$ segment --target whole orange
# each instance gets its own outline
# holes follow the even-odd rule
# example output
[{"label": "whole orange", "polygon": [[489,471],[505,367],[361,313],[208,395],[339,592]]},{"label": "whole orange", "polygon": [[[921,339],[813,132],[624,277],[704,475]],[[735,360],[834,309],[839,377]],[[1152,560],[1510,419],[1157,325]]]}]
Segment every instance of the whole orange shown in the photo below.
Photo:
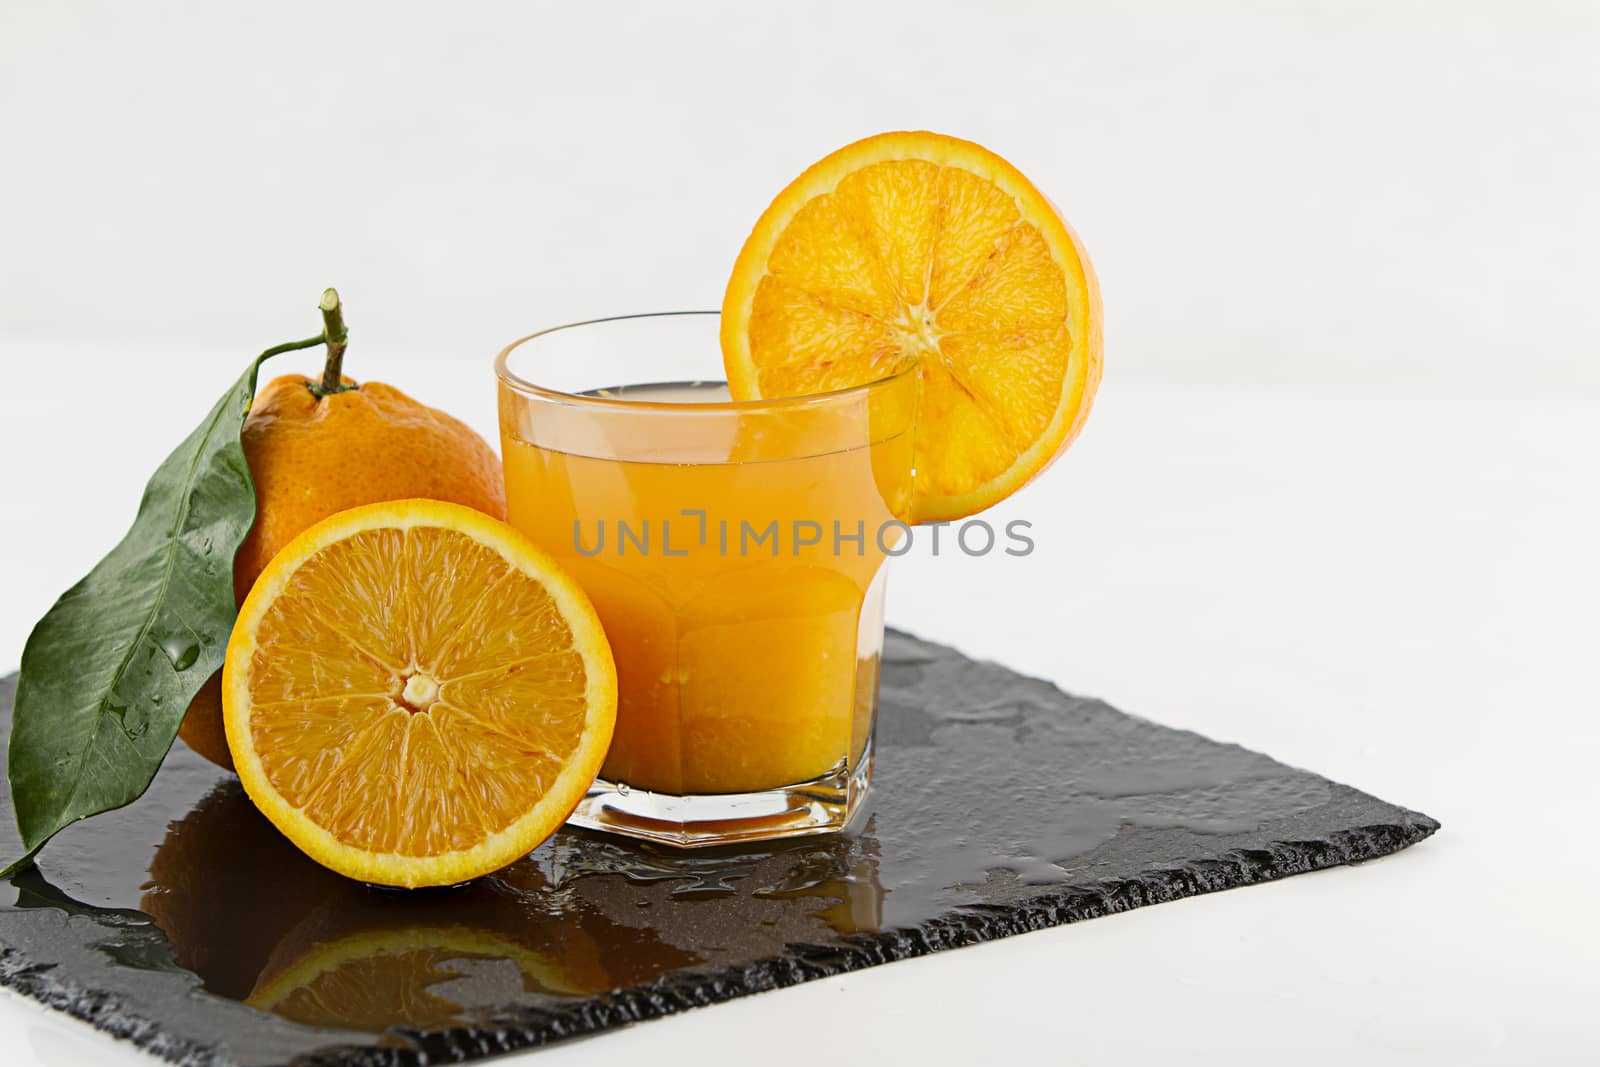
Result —
[{"label": "whole orange", "polygon": [[[255,487],[258,518],[234,559],[235,595],[241,604],[264,567],[291,539],[323,519],[352,507],[398,499],[429,498],[467,506],[501,519],[506,515],[500,460],[482,437],[457,419],[424,405],[394,387],[374,381],[358,385],[346,378],[343,390],[322,394],[317,381],[300,375],[280,376],[259,390],[242,432],[242,444]],[[222,721],[219,675],[202,689],[188,710],[179,734],[191,748],[222,766],[232,769]]]}]

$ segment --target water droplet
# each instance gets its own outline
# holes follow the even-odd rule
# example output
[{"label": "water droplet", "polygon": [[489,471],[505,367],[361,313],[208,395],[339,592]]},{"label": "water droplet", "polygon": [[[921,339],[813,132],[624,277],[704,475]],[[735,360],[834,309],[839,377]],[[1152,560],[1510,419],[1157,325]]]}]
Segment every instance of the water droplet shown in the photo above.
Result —
[{"label": "water droplet", "polygon": [[173,635],[159,640],[158,645],[169,660],[174,670],[180,672],[186,670],[196,662],[200,649],[198,641],[191,635]]},{"label": "water droplet", "polygon": [[102,704],[102,712],[115,718],[124,735],[131,739],[137,739],[148,731],[150,724],[147,716],[135,716],[131,723],[128,714],[128,707],[115,697],[107,697]]}]

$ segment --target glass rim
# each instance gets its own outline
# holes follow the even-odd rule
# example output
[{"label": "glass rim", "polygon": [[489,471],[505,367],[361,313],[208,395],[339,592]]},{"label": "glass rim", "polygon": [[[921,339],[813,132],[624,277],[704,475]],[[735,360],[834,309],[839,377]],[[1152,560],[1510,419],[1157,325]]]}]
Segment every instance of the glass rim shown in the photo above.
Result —
[{"label": "glass rim", "polygon": [[[496,357],[495,370],[499,382],[522,396],[549,403],[644,413],[704,414],[714,412],[799,409],[863,397],[881,391],[913,374],[919,366],[915,360],[908,360],[904,366],[888,375],[863,384],[819,393],[751,400],[673,402],[640,400],[573,393],[540,385],[516,374],[508,365],[513,353],[527,343],[567,330],[620,322],[705,316],[720,317],[721,311],[700,309],[622,314],[570,322],[546,328],[520,338],[504,347]],[[645,383],[615,383],[619,386]]]}]

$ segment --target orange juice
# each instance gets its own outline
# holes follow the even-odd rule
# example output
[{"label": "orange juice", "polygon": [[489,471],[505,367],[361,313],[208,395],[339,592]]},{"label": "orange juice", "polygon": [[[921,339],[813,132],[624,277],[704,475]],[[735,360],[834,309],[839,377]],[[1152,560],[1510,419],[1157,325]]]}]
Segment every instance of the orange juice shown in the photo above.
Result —
[{"label": "orange juice", "polygon": [[911,392],[763,406],[728,404],[725,386],[694,385],[636,387],[590,394],[598,403],[526,405],[502,392],[502,435],[509,519],[566,566],[593,601],[613,648],[619,678],[619,720],[601,776],[620,787],[675,795],[744,794],[788,787],[847,771],[866,754],[876,696],[876,654],[881,642],[881,568],[905,535],[897,521],[911,497]]}]

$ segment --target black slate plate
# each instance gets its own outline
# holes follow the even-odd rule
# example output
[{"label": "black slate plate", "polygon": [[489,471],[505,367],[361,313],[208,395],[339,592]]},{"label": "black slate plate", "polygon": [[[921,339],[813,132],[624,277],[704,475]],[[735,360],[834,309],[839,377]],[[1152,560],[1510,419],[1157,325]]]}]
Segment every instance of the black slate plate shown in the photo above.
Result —
[{"label": "black slate plate", "polygon": [[[1160,726],[912,637],[891,633],[884,657],[877,779],[867,810],[846,836],[684,854],[569,829],[508,870],[460,889],[406,893],[366,888],[332,875],[297,853],[255,812],[235,780],[178,745],[147,795],[128,809],[69,828],[13,883],[14,899],[0,908],[0,982],[177,1062],[197,1064],[408,1064],[469,1059],[540,1044],[854,969],[1179,898],[1381,856],[1422,840],[1439,827],[1434,820],[1243,749]],[[0,681],[7,731],[15,677]],[[0,841],[15,840],[8,804],[0,814]]]}]

